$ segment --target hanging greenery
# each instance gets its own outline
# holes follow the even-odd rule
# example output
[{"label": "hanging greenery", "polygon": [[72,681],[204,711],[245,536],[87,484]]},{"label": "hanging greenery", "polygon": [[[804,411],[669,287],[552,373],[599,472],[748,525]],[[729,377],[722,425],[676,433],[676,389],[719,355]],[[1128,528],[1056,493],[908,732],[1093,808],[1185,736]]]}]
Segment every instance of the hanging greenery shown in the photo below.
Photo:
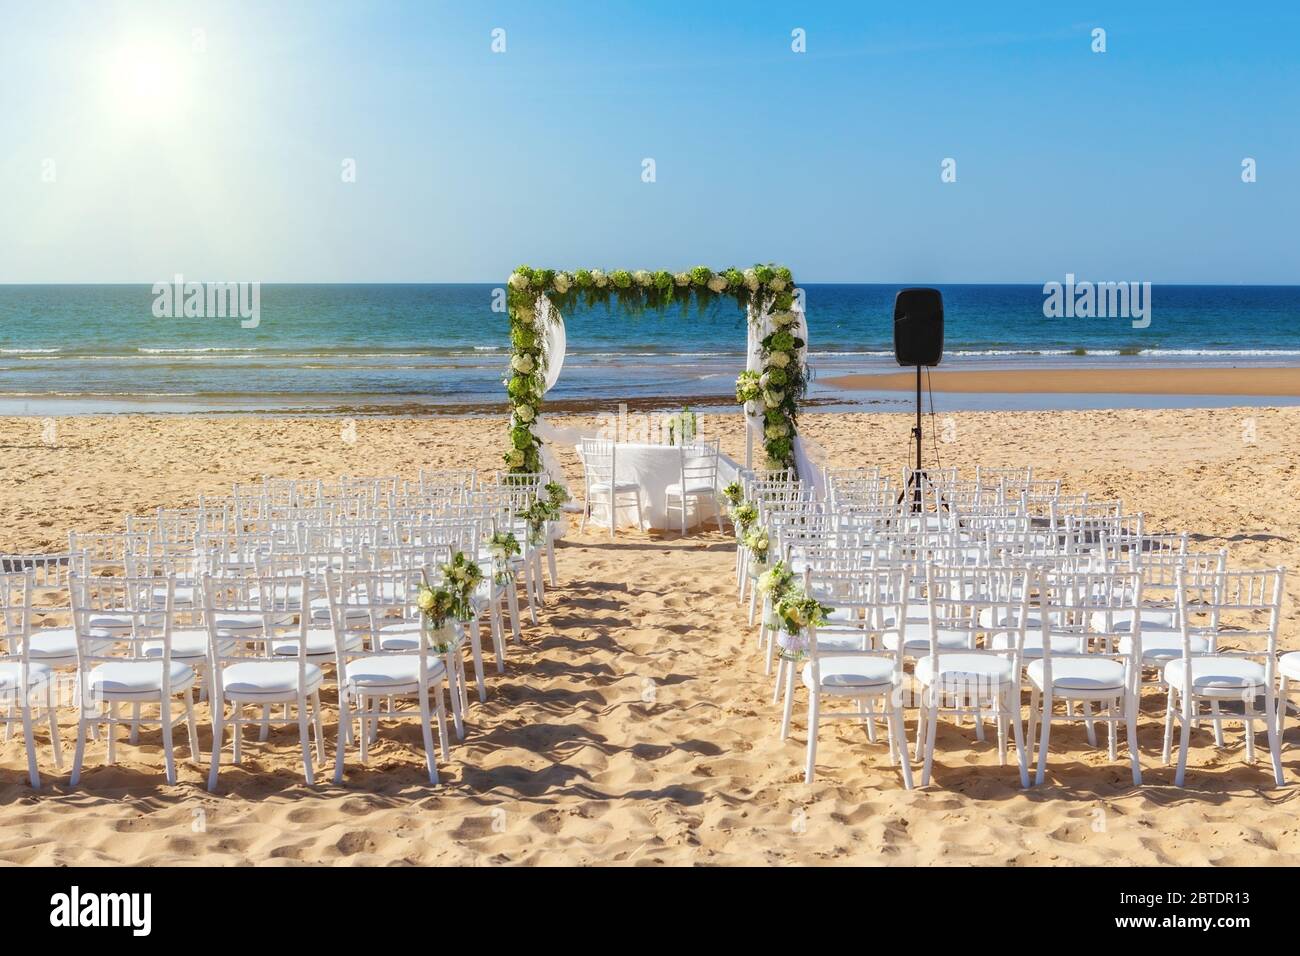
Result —
[{"label": "hanging greenery", "polygon": [[508,279],[507,300],[512,349],[510,373],[505,382],[511,406],[510,448],[503,457],[511,473],[535,473],[541,471],[540,440],[532,431],[541,409],[546,370],[545,329],[538,324],[554,309],[560,312],[573,305],[607,305],[612,301],[627,312],[662,311],[675,305],[687,313],[693,303],[701,312],[721,300],[732,300],[756,323],[769,313],[775,330],[762,340],[763,371],[742,373],[735,394],[739,403],[762,402],[765,446],[769,467],[783,468],[791,466],[798,403],[806,391],[806,372],[800,357],[804,342],[793,334],[795,287],[790,269],[783,266],[757,265],[745,270],[730,268],[716,272],[702,265],[683,272],[582,269],[568,272],[519,266]]}]

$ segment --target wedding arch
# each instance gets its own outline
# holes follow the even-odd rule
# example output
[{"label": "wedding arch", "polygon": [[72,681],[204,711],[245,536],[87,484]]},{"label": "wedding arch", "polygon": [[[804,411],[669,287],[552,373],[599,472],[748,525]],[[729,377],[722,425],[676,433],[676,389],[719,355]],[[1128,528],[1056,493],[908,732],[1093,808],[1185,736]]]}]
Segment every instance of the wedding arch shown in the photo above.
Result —
[{"label": "wedding arch", "polygon": [[543,397],[559,378],[566,346],[562,311],[579,303],[589,306],[613,302],[629,312],[664,311],[675,306],[687,313],[693,304],[700,310],[727,298],[746,311],[748,331],[747,363],[736,382],[736,401],[745,407],[751,438],[761,436],[768,468],[795,468],[803,456],[796,430],[799,404],[807,389],[807,327],[802,298],[788,267],[758,264],[746,270],[731,268],[716,272],[701,265],[684,272],[581,269],[569,272],[520,266],[508,277],[507,302],[512,351],[509,374],[505,381],[511,407],[510,448],[502,457],[511,473],[536,473],[544,470],[542,438],[539,434]]}]

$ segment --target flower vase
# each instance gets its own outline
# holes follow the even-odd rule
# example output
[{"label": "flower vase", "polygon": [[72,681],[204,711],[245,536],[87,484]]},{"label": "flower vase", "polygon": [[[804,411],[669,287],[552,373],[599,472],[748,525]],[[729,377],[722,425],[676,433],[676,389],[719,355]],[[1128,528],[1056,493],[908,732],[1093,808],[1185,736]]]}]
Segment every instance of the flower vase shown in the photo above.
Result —
[{"label": "flower vase", "polygon": [[802,629],[795,633],[790,632],[784,628],[779,628],[777,638],[777,642],[782,659],[795,662],[800,661],[807,653],[809,642],[806,632]]},{"label": "flower vase", "polygon": [[434,653],[441,654],[447,653],[455,647],[459,639],[458,629],[455,621],[449,617],[436,623],[426,616],[422,620],[421,631],[426,644]]}]

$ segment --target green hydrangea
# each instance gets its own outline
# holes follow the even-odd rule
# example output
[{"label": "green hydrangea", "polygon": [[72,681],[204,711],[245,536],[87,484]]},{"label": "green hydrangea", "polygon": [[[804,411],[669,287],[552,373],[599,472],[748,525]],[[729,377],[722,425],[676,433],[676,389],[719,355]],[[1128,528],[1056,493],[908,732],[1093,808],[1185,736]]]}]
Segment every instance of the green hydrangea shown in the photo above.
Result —
[{"label": "green hydrangea", "polygon": [[705,287],[713,275],[712,270],[705,266],[696,266],[690,270],[692,284],[698,287]]}]

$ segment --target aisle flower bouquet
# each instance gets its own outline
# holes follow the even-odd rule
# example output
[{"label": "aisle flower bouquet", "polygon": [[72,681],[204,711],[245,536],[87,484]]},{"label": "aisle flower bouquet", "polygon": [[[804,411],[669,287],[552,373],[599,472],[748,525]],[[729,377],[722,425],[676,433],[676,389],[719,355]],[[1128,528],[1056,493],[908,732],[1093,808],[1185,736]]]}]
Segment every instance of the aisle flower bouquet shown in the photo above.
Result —
[{"label": "aisle flower bouquet", "polygon": [[775,605],[775,612],[779,627],[777,641],[787,659],[797,661],[806,655],[809,645],[807,630],[809,626],[822,626],[833,609],[822,604],[808,595],[800,588],[791,586]]},{"label": "aisle flower bouquet", "polygon": [[743,488],[739,482],[733,482],[722,488],[722,495],[728,504],[733,508],[738,505],[743,501]]},{"label": "aisle flower bouquet", "polygon": [[484,576],[481,567],[473,560],[460,551],[456,551],[448,564],[443,565],[440,569],[448,588],[453,593],[453,612],[460,621],[472,621],[476,614],[472,599]]},{"label": "aisle flower bouquet", "polygon": [[420,582],[416,598],[416,605],[421,615],[421,632],[430,649],[439,654],[447,653],[457,644],[457,637],[454,616],[457,604],[457,596],[451,588],[430,586],[426,578]]},{"label": "aisle flower bouquet", "polygon": [[753,504],[746,501],[729,509],[729,514],[735,528],[738,540],[743,540],[744,535],[758,518],[757,509]]},{"label": "aisle flower bouquet", "polygon": [[757,566],[761,567],[766,566],[769,554],[770,539],[766,529],[756,527],[749,530],[744,536],[743,543],[753,556]]},{"label": "aisle flower bouquet", "polygon": [[497,584],[505,584],[511,579],[510,564],[511,558],[520,554],[521,550],[518,540],[512,532],[496,532],[489,539],[487,543],[487,550],[492,559],[494,572],[494,578]]},{"label": "aisle flower bouquet", "polygon": [[546,500],[537,499],[526,509],[516,513],[516,517],[526,519],[528,524],[528,543],[535,547],[543,544],[546,540],[547,523],[559,517],[559,510]]}]

